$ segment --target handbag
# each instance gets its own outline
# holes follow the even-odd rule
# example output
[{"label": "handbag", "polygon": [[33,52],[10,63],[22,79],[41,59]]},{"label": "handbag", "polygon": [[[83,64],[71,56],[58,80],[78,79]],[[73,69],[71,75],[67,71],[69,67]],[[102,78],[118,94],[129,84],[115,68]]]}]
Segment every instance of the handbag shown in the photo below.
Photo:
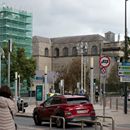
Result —
[{"label": "handbag", "polygon": [[[12,116],[13,121],[14,119],[14,117],[12,112],[9,106],[8,106],[10,113]],[[15,126],[15,130],[17,130],[17,125],[14,120]]]}]

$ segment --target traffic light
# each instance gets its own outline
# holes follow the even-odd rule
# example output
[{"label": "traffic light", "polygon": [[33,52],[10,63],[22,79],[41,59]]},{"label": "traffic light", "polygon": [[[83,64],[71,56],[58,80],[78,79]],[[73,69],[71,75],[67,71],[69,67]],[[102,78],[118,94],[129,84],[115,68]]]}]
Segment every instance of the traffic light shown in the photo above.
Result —
[{"label": "traffic light", "polygon": [[96,79],[94,79],[94,85],[96,85]]}]

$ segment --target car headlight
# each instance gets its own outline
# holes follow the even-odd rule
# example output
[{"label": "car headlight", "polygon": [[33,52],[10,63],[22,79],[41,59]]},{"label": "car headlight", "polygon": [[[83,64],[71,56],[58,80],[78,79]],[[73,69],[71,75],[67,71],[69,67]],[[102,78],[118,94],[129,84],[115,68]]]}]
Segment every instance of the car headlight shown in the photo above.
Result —
[{"label": "car headlight", "polygon": [[65,111],[65,116],[71,116],[73,114],[69,111]]}]

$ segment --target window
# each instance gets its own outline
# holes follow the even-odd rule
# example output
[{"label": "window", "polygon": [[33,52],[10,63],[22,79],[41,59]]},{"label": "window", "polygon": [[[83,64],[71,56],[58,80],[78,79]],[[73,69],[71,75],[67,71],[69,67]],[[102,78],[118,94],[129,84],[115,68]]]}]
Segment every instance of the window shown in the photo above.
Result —
[{"label": "window", "polygon": [[82,103],[80,104],[84,103],[88,103],[89,102],[87,98],[67,98],[67,103],[70,104],[77,104]]},{"label": "window", "polygon": [[51,98],[53,97],[49,98],[45,101],[44,105],[46,106],[44,107],[50,106],[52,103],[53,98]]},{"label": "window", "polygon": [[69,48],[65,47],[63,49],[63,56],[68,56],[68,49]]},{"label": "window", "polygon": [[49,52],[48,48],[45,48],[45,56],[49,56]]},{"label": "window", "polygon": [[91,50],[91,54],[98,54],[97,46],[92,46]]},{"label": "window", "polygon": [[75,56],[78,54],[77,49],[78,48],[74,47],[72,49],[72,55]]},{"label": "window", "polygon": [[52,101],[51,105],[56,104],[61,104],[62,102],[61,98],[55,97],[54,97]]},{"label": "window", "polygon": [[55,48],[54,56],[59,57],[59,49],[57,48]]}]

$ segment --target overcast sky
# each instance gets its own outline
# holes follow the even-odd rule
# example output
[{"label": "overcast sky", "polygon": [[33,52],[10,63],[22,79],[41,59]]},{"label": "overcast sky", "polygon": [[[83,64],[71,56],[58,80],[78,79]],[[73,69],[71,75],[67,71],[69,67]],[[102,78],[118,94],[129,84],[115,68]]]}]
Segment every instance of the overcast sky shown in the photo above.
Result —
[{"label": "overcast sky", "polygon": [[[25,10],[32,13],[33,15],[33,36],[36,35],[46,37],[56,37],[80,35],[97,34],[105,35],[103,34],[109,31],[115,32],[116,36],[121,33],[121,38],[125,37],[124,36],[124,21],[125,0],[0,0],[0,7],[3,4],[10,6],[16,9]],[[127,3],[127,21],[128,33],[130,33],[130,0]]]}]

